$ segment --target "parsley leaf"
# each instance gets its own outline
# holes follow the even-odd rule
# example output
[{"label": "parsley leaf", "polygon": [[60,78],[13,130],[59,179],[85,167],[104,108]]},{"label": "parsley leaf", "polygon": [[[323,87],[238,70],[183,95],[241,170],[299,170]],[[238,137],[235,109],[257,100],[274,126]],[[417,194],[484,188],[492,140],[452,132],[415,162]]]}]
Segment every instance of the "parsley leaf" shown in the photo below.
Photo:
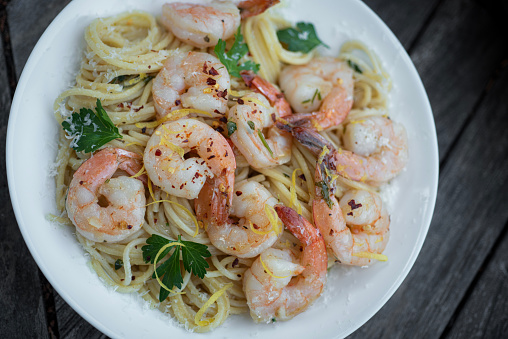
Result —
[{"label": "parsley leaf", "polygon": [[239,27],[235,36],[235,40],[231,48],[227,53],[225,50],[226,46],[226,42],[220,38],[214,49],[215,53],[221,62],[228,70],[229,74],[237,77],[241,77],[240,71],[245,70],[249,70],[254,71],[256,74],[259,70],[260,65],[253,62],[249,60],[243,63],[239,64],[241,58],[247,54],[249,50],[247,44],[243,40],[243,36],[241,33],[241,27]]},{"label": "parsley leaf", "polygon": [[322,45],[328,48],[330,47],[325,44],[318,38],[314,28],[313,24],[309,23],[301,22],[296,23],[296,28],[290,28],[282,29],[277,31],[277,36],[280,42],[286,44],[289,51],[307,53],[319,45]]},{"label": "parsley leaf", "polygon": [[247,123],[251,130],[255,130],[255,125],[253,121],[247,121]]},{"label": "parsley leaf", "polygon": [[103,108],[99,99],[97,101],[95,112],[92,109],[82,108],[79,113],[73,113],[72,115],[62,122],[62,126],[69,136],[72,137],[71,147],[78,152],[83,151],[87,153],[95,151],[108,142],[118,138],[123,138],[123,137],[113,123]]},{"label": "parsley leaf", "polygon": [[362,69],[359,66],[359,65],[350,60],[347,60],[347,62],[350,68],[351,68],[355,71],[361,74],[363,73]]},{"label": "parsley leaf", "polygon": [[237,130],[237,126],[236,123],[232,121],[228,121],[227,124],[228,136],[230,136]]},{"label": "parsley leaf", "polygon": [[[172,250],[174,250],[170,257],[159,266],[156,270],[158,276],[164,285],[170,289],[174,287],[181,288],[183,281],[180,262],[180,251],[185,270],[203,279],[209,266],[205,258],[212,256],[205,245],[196,243],[189,241],[183,241],[179,235],[178,241],[169,240],[163,237],[157,235],[153,235],[146,240],[147,245],[142,247],[143,257],[144,261],[154,264],[155,259],[160,250],[165,246],[171,243],[179,242],[184,245],[176,245],[166,248],[158,257],[158,263]],[[165,288],[161,286],[159,296],[159,301],[164,301],[170,293]],[[154,272],[152,278],[156,277]]]},{"label": "parsley leaf", "polygon": [[114,264],[114,269],[117,270],[124,266],[123,260],[119,259],[117,259]]}]

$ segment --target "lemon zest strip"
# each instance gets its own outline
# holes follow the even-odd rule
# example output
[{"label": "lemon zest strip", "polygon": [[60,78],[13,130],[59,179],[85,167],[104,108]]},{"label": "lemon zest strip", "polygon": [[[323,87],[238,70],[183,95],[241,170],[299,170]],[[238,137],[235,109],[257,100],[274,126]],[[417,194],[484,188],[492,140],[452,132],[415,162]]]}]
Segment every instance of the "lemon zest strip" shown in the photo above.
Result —
[{"label": "lemon zest strip", "polygon": [[275,278],[281,279],[286,278],[291,276],[291,274],[286,276],[275,276],[268,268],[265,264],[260,255],[259,259],[265,271],[271,276]]},{"label": "lemon zest strip", "polygon": [[214,318],[204,320],[200,320],[202,316],[203,316],[205,312],[225,291],[233,286],[233,283],[228,283],[212,295],[197,312],[194,319],[196,325],[201,326],[201,327],[206,326],[213,322],[216,319]]},{"label": "lemon zest strip", "polygon": [[152,183],[149,177],[148,176],[148,180],[147,185],[149,190],[150,196],[151,196],[153,201],[155,202],[156,200],[153,192]]},{"label": "lemon zest strip", "polygon": [[372,259],[380,261],[387,261],[388,259],[388,257],[386,255],[373,253],[365,252],[358,252],[351,255],[362,258]]},{"label": "lemon zest strip", "polygon": [[129,178],[136,178],[142,175],[146,172],[145,170],[145,166],[143,165],[141,169],[134,175]]},{"label": "lemon zest strip", "polygon": [[273,206],[266,204],[265,203],[264,209],[266,214],[272,225],[272,229],[274,230],[277,235],[283,232],[283,227],[279,218]]}]

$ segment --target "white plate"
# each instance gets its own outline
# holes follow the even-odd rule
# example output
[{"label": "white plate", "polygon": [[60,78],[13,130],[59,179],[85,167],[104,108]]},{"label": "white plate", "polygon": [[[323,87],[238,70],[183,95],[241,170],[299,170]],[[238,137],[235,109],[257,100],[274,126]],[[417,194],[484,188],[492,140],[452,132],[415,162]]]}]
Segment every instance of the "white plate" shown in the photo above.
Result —
[{"label": "white plate", "polygon": [[[51,172],[56,154],[58,126],[53,116],[53,100],[71,85],[80,62],[84,45],[84,29],[95,18],[113,15],[126,10],[139,9],[158,14],[164,0],[77,0],[71,2],[55,19],[45,32],[32,52],[20,79],[10,113],[7,140],[7,166],[10,195],[19,226],[28,247],[40,268],[55,289],[79,314],[104,333],[112,337],[151,337],[172,336],[203,337],[188,332],[174,324],[170,318],[155,310],[148,310],[137,295],[122,295],[105,286],[87,264],[87,259],[70,229],[50,223],[44,218],[48,213],[55,212],[54,193],[54,179]],[[391,94],[391,116],[405,125],[409,136],[410,160],[406,170],[394,181],[389,206],[392,218],[391,239],[385,252],[390,260],[365,269],[352,267],[334,267],[329,274],[329,280],[322,297],[308,310],[291,321],[265,325],[254,324],[248,315],[232,316],[220,327],[206,337],[244,337],[249,336],[266,338],[307,337],[318,335],[325,337],[344,337],[357,329],[376,313],[392,295],[409,272],[423,244],[432,216],[437,191],[438,169],[437,139],[432,113],[424,88],[412,63],[402,46],[385,24],[362,2],[355,0],[315,0],[310,6],[308,1],[292,0],[285,10],[289,19],[313,22],[321,39],[333,48],[326,53],[336,53],[341,43],[348,39],[358,39],[364,42],[378,54],[393,79],[394,88]]]}]

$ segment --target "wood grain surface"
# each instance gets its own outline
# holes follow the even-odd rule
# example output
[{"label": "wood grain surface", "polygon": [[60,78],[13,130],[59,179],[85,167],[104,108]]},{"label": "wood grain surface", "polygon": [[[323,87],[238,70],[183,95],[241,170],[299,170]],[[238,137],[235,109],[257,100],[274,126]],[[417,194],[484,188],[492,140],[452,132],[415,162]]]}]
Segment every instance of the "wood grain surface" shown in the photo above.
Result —
[{"label": "wood grain surface", "polygon": [[[433,110],[438,135],[440,158],[440,182],[435,213],[426,241],[412,270],[397,292],[377,314],[353,334],[350,338],[500,338],[505,337],[508,330],[508,126],[508,26],[506,1],[496,0],[481,1],[465,0],[365,0],[366,4],[376,12],[397,36],[410,55],[425,85]],[[39,271],[20,234],[10,203],[4,162],[1,164],[0,214],[4,222],[0,235],[0,336],[6,338],[102,338],[106,337],[79,316],[51,287]],[[5,158],[5,139],[11,99],[18,79],[33,47],[48,25],[69,1],[65,0],[0,0],[0,24],[3,58],[0,62],[1,155]]]}]

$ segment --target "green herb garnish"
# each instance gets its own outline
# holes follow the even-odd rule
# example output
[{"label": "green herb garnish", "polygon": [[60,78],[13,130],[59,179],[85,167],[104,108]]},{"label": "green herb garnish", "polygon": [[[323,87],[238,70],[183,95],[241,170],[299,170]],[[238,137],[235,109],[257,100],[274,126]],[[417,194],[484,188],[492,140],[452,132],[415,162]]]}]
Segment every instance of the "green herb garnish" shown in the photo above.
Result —
[{"label": "green herb garnish", "polygon": [[114,266],[115,270],[117,270],[123,267],[124,264],[123,261],[124,260],[118,259],[115,262]]},{"label": "green herb garnish", "polygon": [[328,48],[330,47],[325,44],[318,38],[314,28],[313,24],[309,23],[301,22],[296,23],[296,28],[288,28],[277,31],[277,36],[280,42],[284,43],[289,51],[307,53],[319,45],[322,45]]},{"label": "green herb garnish", "polygon": [[225,50],[226,46],[226,42],[220,38],[214,49],[215,53],[221,62],[228,70],[229,74],[237,77],[241,77],[240,71],[245,70],[250,70],[256,73],[259,71],[260,65],[253,62],[249,60],[245,62],[240,64],[240,60],[249,52],[247,44],[243,40],[243,36],[241,33],[241,27],[239,27],[235,36],[235,40],[231,48],[227,53]]},{"label": "green herb garnish", "polygon": [[273,153],[264,137],[263,133],[259,130],[258,131],[258,135],[266,149],[267,149],[272,157],[273,159]]},{"label": "green herb garnish", "polygon": [[311,102],[313,104],[314,101],[317,95],[318,99],[318,100],[322,100],[321,94],[319,90],[320,89],[316,89],[314,93],[312,98],[310,99],[308,99],[302,102],[302,103],[306,103]]},{"label": "green herb garnish", "polygon": [[97,99],[95,113],[92,109],[82,108],[79,113],[73,113],[72,115],[62,122],[63,128],[72,139],[70,146],[77,152],[83,151],[87,153],[95,151],[108,142],[118,138],[123,138],[123,137],[113,123],[106,112],[103,108],[99,99]]},{"label": "green herb garnish", "polygon": [[235,122],[229,121],[227,123],[228,136],[230,136],[237,130],[237,126]]},{"label": "green herb garnish", "polygon": [[316,186],[318,186],[321,188],[321,192],[324,199],[330,209],[333,207],[333,203],[330,197],[330,189],[326,182],[327,181],[319,181],[321,182],[316,182]]},{"label": "green herb garnish", "polygon": [[359,65],[350,60],[347,60],[348,66],[354,70],[355,71],[361,74],[364,72],[362,70],[359,66]]},{"label": "green herb garnish", "polygon": [[253,130],[255,130],[255,126],[254,122],[250,121],[247,121],[248,126]]},{"label": "green herb garnish", "polygon": [[[162,263],[156,270],[158,277],[167,288],[172,289],[174,287],[181,288],[183,280],[180,262],[180,252],[182,258],[183,264],[186,271],[195,275],[203,279],[209,266],[205,258],[210,257],[211,253],[208,250],[206,245],[200,244],[194,242],[181,240],[179,235],[177,241],[170,240],[154,234],[146,240],[147,245],[142,247],[143,257],[144,261],[154,264],[155,259],[163,247],[172,243],[182,243],[168,247],[159,254],[158,259],[158,264],[171,251],[173,251],[169,258]],[[168,296],[170,292],[165,288],[161,286],[159,296],[159,301],[164,301]],[[155,271],[151,278],[156,278]]]}]

